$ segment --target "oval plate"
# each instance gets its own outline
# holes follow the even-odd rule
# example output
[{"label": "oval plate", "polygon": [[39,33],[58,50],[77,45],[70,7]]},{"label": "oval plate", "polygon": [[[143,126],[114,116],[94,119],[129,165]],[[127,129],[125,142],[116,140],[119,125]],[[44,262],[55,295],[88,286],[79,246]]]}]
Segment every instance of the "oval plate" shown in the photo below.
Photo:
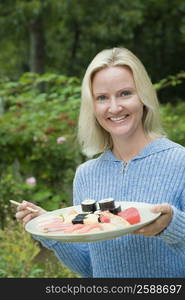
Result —
[{"label": "oval plate", "polygon": [[80,213],[81,211],[81,205],[67,207],[62,209],[55,210],[44,214],[33,219],[28,222],[25,227],[25,230],[33,235],[35,235],[43,238],[55,240],[65,242],[91,242],[107,240],[122,236],[130,233],[137,230],[145,225],[150,223],[160,216],[160,213],[151,213],[152,204],[141,202],[114,202],[117,204],[121,204],[121,209],[123,210],[130,207],[134,207],[138,209],[141,217],[141,221],[139,223],[126,227],[110,230],[100,232],[100,231],[90,233],[78,234],[54,233],[50,232],[44,233],[38,231],[38,226],[39,222],[47,218],[45,217],[57,216],[63,213],[66,214],[68,210],[74,209]]}]

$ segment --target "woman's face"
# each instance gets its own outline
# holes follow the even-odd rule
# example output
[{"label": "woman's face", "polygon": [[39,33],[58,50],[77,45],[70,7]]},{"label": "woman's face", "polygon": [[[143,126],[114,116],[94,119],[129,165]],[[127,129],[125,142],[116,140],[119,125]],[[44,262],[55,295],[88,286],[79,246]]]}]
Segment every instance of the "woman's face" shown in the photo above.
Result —
[{"label": "woman's face", "polygon": [[117,67],[108,67],[97,72],[94,76],[92,83],[93,102],[95,115],[97,120],[102,127],[112,136],[113,142],[115,138],[126,138],[137,135],[143,133],[142,119],[143,113],[143,105],[138,96],[135,84],[131,70],[127,67],[115,66]]}]

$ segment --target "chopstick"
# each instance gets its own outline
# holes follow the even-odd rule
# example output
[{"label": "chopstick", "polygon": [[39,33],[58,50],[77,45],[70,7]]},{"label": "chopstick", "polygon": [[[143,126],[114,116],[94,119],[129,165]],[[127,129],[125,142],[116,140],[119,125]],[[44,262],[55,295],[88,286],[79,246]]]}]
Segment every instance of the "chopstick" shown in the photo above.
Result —
[{"label": "chopstick", "polygon": [[[21,203],[18,202],[14,200],[9,200],[12,204],[17,205],[17,206],[21,204]],[[27,206],[26,209],[27,209],[32,212],[38,212],[38,210],[32,208]]]}]

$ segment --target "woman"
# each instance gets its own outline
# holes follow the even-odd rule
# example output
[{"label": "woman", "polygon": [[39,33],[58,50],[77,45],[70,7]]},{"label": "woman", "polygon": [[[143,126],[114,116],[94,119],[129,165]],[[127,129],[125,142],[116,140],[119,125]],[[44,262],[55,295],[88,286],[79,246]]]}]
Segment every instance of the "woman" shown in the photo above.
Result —
[{"label": "woman", "polygon": [[[37,238],[46,247],[54,251],[59,259],[70,268],[84,277],[185,277],[185,148],[171,141],[166,138],[160,124],[158,101],[155,91],[144,67],[135,55],[125,48],[115,48],[100,52],[93,60],[88,67],[83,80],[82,89],[82,99],[80,112],[78,137],[84,153],[89,157],[100,154],[97,158],[91,159],[79,166],[76,172],[73,189],[74,193],[74,205],[78,205],[85,199],[91,198],[98,201],[104,198],[112,197],[118,201],[135,201],[153,204],[153,212],[161,212],[160,216],[152,223],[131,234],[110,240],[92,243],[65,243]],[[34,208],[39,208],[31,203],[23,203],[18,207],[17,218],[25,224],[32,218],[44,212],[40,207],[38,213],[32,213],[26,209],[27,204]]]}]

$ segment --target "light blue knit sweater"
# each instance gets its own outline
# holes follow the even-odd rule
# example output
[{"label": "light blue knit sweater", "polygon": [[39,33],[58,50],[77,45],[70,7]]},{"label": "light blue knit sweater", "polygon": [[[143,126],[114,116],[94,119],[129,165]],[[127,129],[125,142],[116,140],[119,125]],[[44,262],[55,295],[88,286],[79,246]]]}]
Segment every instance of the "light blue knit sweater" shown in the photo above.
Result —
[{"label": "light blue knit sweater", "polygon": [[91,198],[98,201],[104,198],[112,197],[117,201],[133,201],[144,202],[153,204],[162,203],[169,203],[173,208],[173,219],[167,228],[157,236],[153,237],[145,237],[141,235],[136,235],[130,234],[110,240],[90,243],[63,243],[52,240],[48,240],[36,237],[44,246],[54,251],[60,261],[83,277],[120,277],[124,278],[128,277],[132,278],[143,277],[185,277],[185,148],[165,138],[160,138],[147,145],[139,155],[131,160],[124,171],[122,160],[117,159],[110,150],[106,151],[96,159],[89,160],[78,167],[74,181],[74,204],[76,205],[86,198]]}]

